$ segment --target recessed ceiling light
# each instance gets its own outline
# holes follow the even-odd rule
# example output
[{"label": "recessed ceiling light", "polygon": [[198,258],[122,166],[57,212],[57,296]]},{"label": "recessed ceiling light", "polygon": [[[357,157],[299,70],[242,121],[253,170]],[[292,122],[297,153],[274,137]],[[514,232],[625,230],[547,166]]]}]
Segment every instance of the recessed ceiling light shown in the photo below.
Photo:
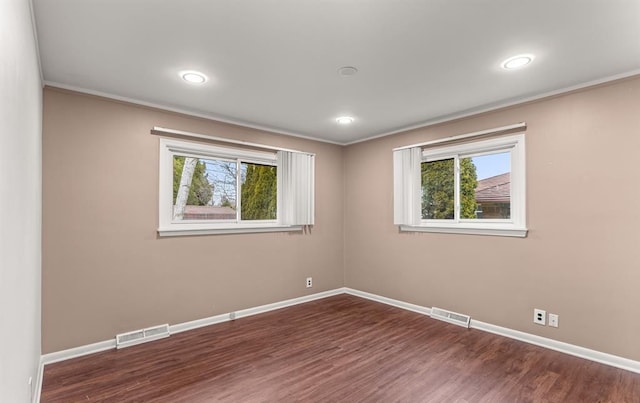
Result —
[{"label": "recessed ceiling light", "polygon": [[201,84],[207,81],[207,77],[202,73],[195,71],[184,71],[180,73],[181,78],[186,81],[190,83],[197,84]]},{"label": "recessed ceiling light", "polygon": [[353,75],[357,74],[358,70],[357,68],[350,66],[345,66],[338,69],[338,74],[343,77],[353,76]]},{"label": "recessed ceiling light", "polygon": [[354,118],[349,116],[341,116],[336,119],[336,122],[339,124],[346,125],[352,123],[354,120]]},{"label": "recessed ceiling light", "polygon": [[512,70],[524,67],[533,61],[534,57],[533,55],[520,55],[509,58],[502,63],[503,68],[508,70]]}]

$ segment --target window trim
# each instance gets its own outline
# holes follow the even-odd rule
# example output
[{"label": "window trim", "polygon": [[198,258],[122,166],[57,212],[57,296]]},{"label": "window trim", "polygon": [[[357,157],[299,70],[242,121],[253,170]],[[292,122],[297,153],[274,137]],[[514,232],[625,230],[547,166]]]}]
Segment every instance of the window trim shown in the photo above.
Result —
[{"label": "window trim", "polygon": [[[459,206],[456,205],[455,219],[451,220],[436,220],[422,219],[419,213],[420,222],[413,225],[399,224],[400,231],[407,232],[426,232],[521,237],[526,237],[528,230],[526,226],[526,191],[525,154],[525,132],[487,139],[467,141],[463,143],[423,149],[421,153],[421,162],[442,160],[448,158],[462,158],[485,153],[506,151],[510,151],[511,169],[511,219],[459,219]],[[455,192],[459,193],[459,173],[456,169],[456,187]],[[421,207],[421,201],[412,205]],[[422,193],[418,192],[420,198]]]},{"label": "window trim", "polygon": [[160,237],[169,236],[221,234],[302,231],[303,225],[286,225],[280,223],[280,203],[278,203],[276,220],[242,220],[238,218],[234,220],[224,220],[217,222],[202,220],[194,220],[190,222],[178,222],[173,219],[173,159],[174,155],[234,160],[244,162],[277,166],[277,157],[275,153],[200,143],[189,141],[166,138],[160,138],[159,167],[159,222],[157,231]]}]

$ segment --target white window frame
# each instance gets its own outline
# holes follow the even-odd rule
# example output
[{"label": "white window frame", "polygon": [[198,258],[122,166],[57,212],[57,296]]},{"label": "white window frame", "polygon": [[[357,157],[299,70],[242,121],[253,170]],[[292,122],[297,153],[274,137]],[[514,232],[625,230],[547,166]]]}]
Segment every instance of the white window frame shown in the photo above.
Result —
[{"label": "white window frame", "polygon": [[[230,160],[242,162],[277,166],[277,156],[275,152],[267,152],[213,145],[166,138],[160,138],[159,182],[159,220],[158,235],[163,236],[221,234],[268,232],[301,231],[303,227],[299,225],[288,225],[280,223],[280,220],[241,220],[239,216],[234,220],[191,220],[185,221],[173,219],[173,160],[175,155],[199,158]],[[236,202],[239,206],[241,189],[238,185]],[[279,219],[281,212],[280,197],[278,198],[277,214]],[[281,190],[280,185],[277,191],[280,196]],[[280,169],[277,176],[281,175]]]},{"label": "white window frame", "polygon": [[[455,163],[454,176],[456,205],[454,219],[421,219],[415,224],[400,224],[400,230],[404,231],[487,235],[519,237],[526,237],[528,230],[526,226],[525,139],[525,133],[516,134],[483,140],[470,141],[460,144],[423,149],[421,162],[428,162],[454,158]],[[489,154],[510,151],[511,173],[511,210],[509,219],[460,219],[460,203],[459,190],[460,178],[459,159],[464,158]],[[414,192],[413,198],[420,197],[419,201],[415,200],[410,204],[412,209],[422,207],[422,192]],[[420,211],[415,211],[418,217],[422,217]],[[420,176],[421,172],[419,171],[413,174]],[[421,164],[417,164],[418,170]]]}]

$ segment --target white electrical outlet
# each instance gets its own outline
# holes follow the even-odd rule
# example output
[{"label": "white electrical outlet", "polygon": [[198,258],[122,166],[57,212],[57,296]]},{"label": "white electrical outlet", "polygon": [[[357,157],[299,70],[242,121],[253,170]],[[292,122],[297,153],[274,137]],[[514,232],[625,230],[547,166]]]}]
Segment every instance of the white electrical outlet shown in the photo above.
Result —
[{"label": "white electrical outlet", "polygon": [[312,286],[312,277],[308,277],[306,280],[306,288],[311,288]]},{"label": "white electrical outlet", "polygon": [[549,326],[558,328],[557,327],[559,326],[559,315],[555,314],[549,313],[548,318],[548,322]]},{"label": "white electrical outlet", "polygon": [[545,326],[546,324],[546,311],[539,309],[534,309],[534,323]]}]

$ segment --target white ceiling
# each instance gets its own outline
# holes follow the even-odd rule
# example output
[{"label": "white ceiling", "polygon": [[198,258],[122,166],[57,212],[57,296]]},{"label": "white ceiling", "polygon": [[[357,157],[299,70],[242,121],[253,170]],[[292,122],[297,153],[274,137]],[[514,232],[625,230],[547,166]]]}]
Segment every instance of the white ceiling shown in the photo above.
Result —
[{"label": "white ceiling", "polygon": [[[484,0],[466,1],[434,0],[33,0],[44,76],[46,84],[124,98],[255,127],[344,144],[435,121],[516,102],[595,81],[640,73],[640,0]],[[518,71],[504,71],[499,64],[508,57],[527,52],[536,56],[532,64]],[[184,83],[177,73],[182,70],[200,70],[211,79],[200,87]],[[356,66],[360,71],[353,77],[341,77],[336,70],[343,66]],[[354,116],[354,124],[339,127],[334,118],[342,115]]]}]

